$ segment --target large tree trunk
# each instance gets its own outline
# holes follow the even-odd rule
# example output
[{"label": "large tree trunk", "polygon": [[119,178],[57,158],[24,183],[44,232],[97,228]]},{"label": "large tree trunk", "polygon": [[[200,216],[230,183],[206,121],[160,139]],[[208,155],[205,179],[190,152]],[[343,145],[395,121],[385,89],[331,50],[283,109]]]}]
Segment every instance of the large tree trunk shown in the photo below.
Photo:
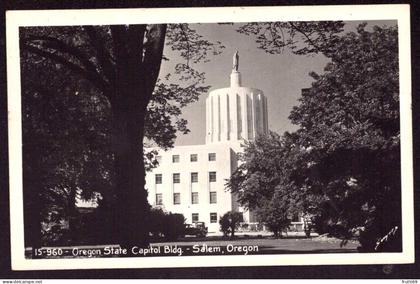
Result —
[{"label": "large tree trunk", "polygon": [[143,45],[146,32],[146,25],[132,25],[127,28],[120,26],[110,27],[113,36],[116,61],[116,73],[115,88],[112,101],[113,119],[113,144],[115,152],[116,182],[118,199],[117,218],[119,241],[120,246],[129,247],[133,245],[142,246],[147,246],[149,233],[148,222],[150,207],[147,200],[147,192],[145,188],[145,174],[143,148],[144,124],[148,104],[151,98],[160,68],[166,30],[166,25],[157,25],[150,27],[147,33],[147,44]]},{"label": "large tree trunk", "polygon": [[140,108],[134,109],[121,109],[115,110],[114,115],[115,124],[114,133],[115,160],[117,193],[118,199],[117,217],[118,233],[118,241],[121,246],[129,246],[133,245],[144,246],[148,244],[148,227],[146,222],[149,212],[149,205],[147,201],[147,193],[145,189],[145,174],[143,156],[143,139],[144,117]]}]

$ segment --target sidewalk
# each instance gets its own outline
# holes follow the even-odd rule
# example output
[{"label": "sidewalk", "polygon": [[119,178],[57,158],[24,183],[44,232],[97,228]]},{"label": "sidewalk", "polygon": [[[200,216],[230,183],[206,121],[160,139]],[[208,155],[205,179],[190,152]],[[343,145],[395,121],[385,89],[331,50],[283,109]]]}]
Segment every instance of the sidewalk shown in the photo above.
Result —
[{"label": "sidewalk", "polygon": [[[260,236],[262,237],[273,236],[273,233],[269,231],[252,231],[246,232],[243,231],[239,232],[235,232],[235,236],[251,236],[256,237]],[[283,237],[305,237],[305,233],[303,232],[287,232],[287,234],[285,233],[282,234]],[[209,232],[207,235],[208,237],[217,236],[223,236],[223,232]],[[311,232],[311,237],[315,237],[320,236],[316,233]]]}]

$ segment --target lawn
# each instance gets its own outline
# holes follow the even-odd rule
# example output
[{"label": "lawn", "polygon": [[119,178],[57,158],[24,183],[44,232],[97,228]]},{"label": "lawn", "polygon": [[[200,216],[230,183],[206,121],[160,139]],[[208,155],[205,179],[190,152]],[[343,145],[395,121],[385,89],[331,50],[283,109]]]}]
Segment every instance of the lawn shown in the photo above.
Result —
[{"label": "lawn", "polygon": [[157,256],[220,255],[239,255],[262,254],[292,254],[315,253],[357,253],[358,242],[354,241],[348,242],[345,246],[341,246],[341,241],[337,239],[324,237],[302,238],[293,237],[277,239],[266,236],[258,236],[254,237],[246,236],[240,236],[233,239],[214,236],[215,237],[197,238],[193,237],[180,239],[181,240],[170,242],[152,242],[149,247],[144,249],[134,246],[124,250],[117,245],[90,245],[58,247],[45,247],[35,253],[31,248],[27,248],[25,254],[27,258],[32,258],[32,256],[37,254],[36,258],[80,258],[103,257],[126,257]]},{"label": "lawn", "polygon": [[204,239],[188,238],[175,242],[161,242],[151,244],[160,246],[169,245],[175,245],[185,247],[196,245],[206,245],[210,247],[225,247],[230,244],[234,246],[259,246],[258,254],[269,254],[308,253],[340,253],[357,252],[358,242],[354,241],[349,241],[345,246],[340,246],[341,240],[330,238],[317,237],[313,238],[286,238],[276,239],[271,237],[257,238],[247,238],[223,239],[220,237],[209,237]]}]

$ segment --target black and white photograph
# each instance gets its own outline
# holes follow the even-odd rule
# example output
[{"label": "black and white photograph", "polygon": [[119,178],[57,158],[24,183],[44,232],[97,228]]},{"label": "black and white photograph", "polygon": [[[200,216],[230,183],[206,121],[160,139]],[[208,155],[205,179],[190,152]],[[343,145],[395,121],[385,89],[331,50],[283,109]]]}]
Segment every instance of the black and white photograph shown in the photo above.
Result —
[{"label": "black and white photograph", "polygon": [[92,10],[88,11],[13,11],[6,14],[9,112],[9,148],[12,268],[16,270],[41,269],[172,267],[217,266],[406,263],[414,262],[413,172],[412,168],[409,13],[407,4],[339,7],[278,7]]}]

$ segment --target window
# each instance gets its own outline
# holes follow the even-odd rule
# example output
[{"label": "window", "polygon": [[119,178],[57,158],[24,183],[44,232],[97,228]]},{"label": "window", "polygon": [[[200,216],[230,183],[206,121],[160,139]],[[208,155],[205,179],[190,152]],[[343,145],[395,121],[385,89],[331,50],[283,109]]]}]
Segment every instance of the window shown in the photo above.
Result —
[{"label": "window", "polygon": [[210,213],[210,223],[217,223],[217,213]]},{"label": "window", "polygon": [[156,205],[162,205],[163,203],[162,194],[160,193],[158,194],[156,194]]},{"label": "window", "polygon": [[180,183],[180,174],[178,173],[174,173],[173,176],[173,183],[175,184],[176,183]]},{"label": "window", "polygon": [[179,155],[173,155],[172,158],[172,162],[175,163],[179,163],[180,158]]},{"label": "window", "polygon": [[180,193],[174,193],[173,197],[173,201],[175,205],[178,204],[180,204]]},{"label": "window", "polygon": [[209,153],[208,156],[208,160],[211,161],[215,161],[216,159],[216,153]]},{"label": "window", "polygon": [[210,203],[213,204],[217,203],[217,192],[213,191],[211,192],[210,193]]},{"label": "window", "polygon": [[155,174],[155,184],[162,184],[162,174]]},{"label": "window", "polygon": [[191,154],[190,157],[190,162],[197,162],[198,158],[197,159],[197,154]]},{"label": "window", "polygon": [[209,172],[209,182],[216,182],[216,172]]},{"label": "window", "polygon": [[192,204],[198,204],[199,202],[198,196],[198,192],[192,192]]},{"label": "window", "polygon": [[199,221],[199,214],[197,213],[192,213],[192,222],[194,223]]},{"label": "window", "polygon": [[198,181],[198,173],[196,172],[192,172],[191,175],[191,183],[197,183]]},{"label": "window", "polygon": [[160,156],[156,156],[156,161],[160,164],[162,160],[162,157]]}]

